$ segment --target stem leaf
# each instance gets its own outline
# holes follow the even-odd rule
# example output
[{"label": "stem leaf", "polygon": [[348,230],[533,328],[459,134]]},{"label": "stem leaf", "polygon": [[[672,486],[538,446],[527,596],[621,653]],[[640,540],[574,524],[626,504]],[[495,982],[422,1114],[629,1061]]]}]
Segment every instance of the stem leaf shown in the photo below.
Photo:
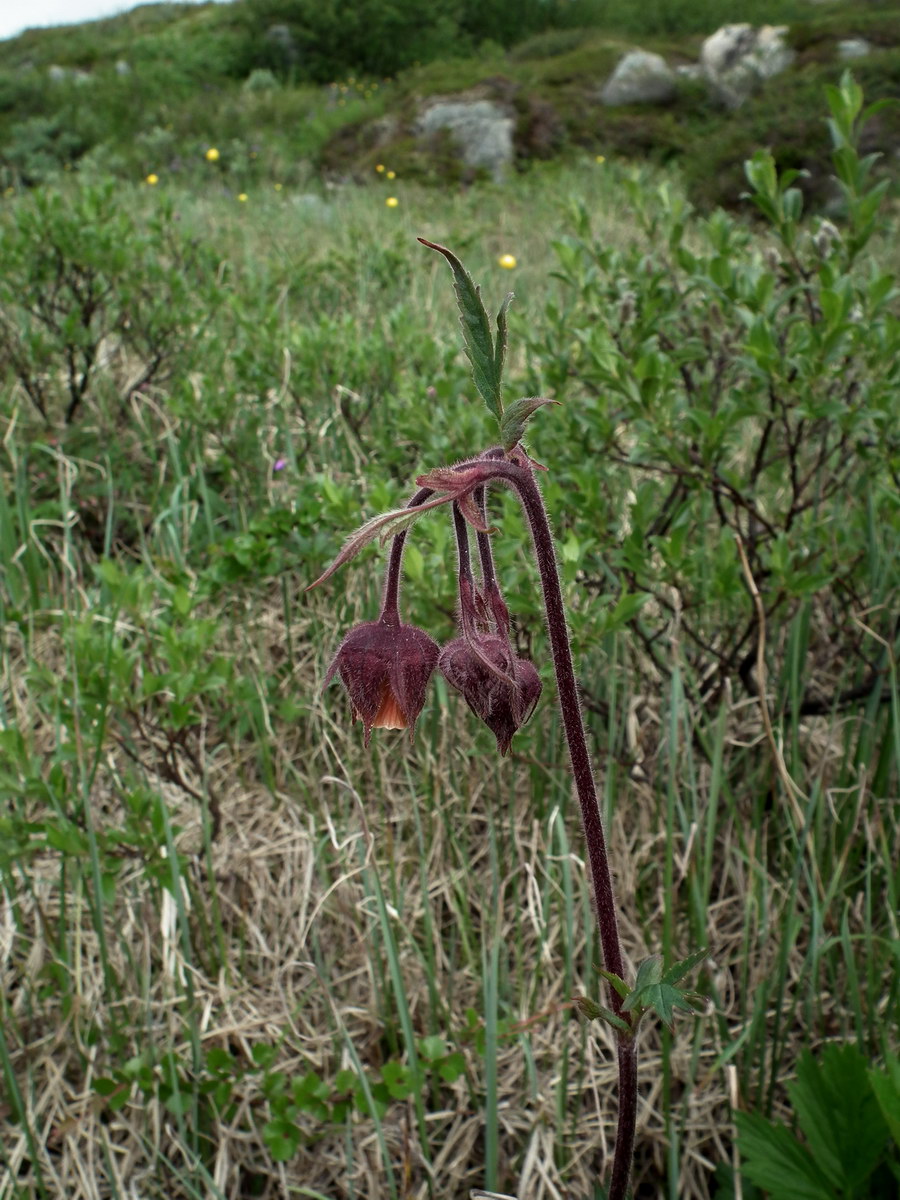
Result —
[{"label": "stem leaf", "polygon": [[453,495],[445,495],[426,501],[411,508],[406,507],[375,516],[365,523],[351,535],[338,555],[327,569],[314,582],[307,586],[306,591],[316,587],[331,577],[339,568],[358,554],[365,546],[376,538],[380,538],[382,544],[388,539],[405,530],[424,512],[443,504],[449,503],[453,499]]},{"label": "stem leaf", "polygon": [[560,403],[551,399],[539,397],[530,397],[516,400],[504,411],[501,421],[501,439],[504,450],[508,452],[519,442],[524,434],[525,428],[530,417],[542,406]]},{"label": "stem leaf", "polygon": [[506,355],[508,338],[507,313],[514,296],[511,291],[505,298],[497,315],[496,322],[497,332],[494,350],[494,359],[498,385],[501,384]]},{"label": "stem leaf", "polygon": [[447,248],[419,236],[419,242],[443,255],[452,269],[466,353],[472,365],[474,382],[492,415],[500,422],[502,415],[501,388],[501,372],[505,348],[500,349],[501,340],[505,341],[505,311],[509,304],[507,299],[498,318],[498,348],[496,354],[488,316],[478,288],[458,258]]},{"label": "stem leaf", "polygon": [[629,985],[619,975],[600,968],[597,973],[606,980],[623,999],[627,997],[631,991]]},{"label": "stem leaf", "polygon": [[627,1022],[615,1014],[611,1010],[587,997],[578,997],[575,1002],[576,1010],[589,1020],[602,1020],[621,1032],[631,1035],[632,1031]]}]

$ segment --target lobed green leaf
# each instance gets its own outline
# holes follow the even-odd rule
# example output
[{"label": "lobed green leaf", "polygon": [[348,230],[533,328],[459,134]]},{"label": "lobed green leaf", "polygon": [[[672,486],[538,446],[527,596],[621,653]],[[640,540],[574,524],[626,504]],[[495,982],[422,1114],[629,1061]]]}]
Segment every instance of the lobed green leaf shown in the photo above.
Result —
[{"label": "lobed green leaf", "polygon": [[466,353],[472,365],[474,382],[489,410],[499,422],[502,418],[501,373],[505,351],[505,314],[509,301],[508,297],[498,316],[498,343],[496,352],[487,313],[480,295],[480,290],[457,257],[447,248],[419,236],[419,242],[443,255],[452,269]]}]

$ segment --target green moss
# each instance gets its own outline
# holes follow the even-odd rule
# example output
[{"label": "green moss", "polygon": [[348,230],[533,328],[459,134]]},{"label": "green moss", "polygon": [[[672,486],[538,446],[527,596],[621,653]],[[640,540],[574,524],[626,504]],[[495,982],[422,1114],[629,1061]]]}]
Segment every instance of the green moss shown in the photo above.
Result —
[{"label": "green moss", "polygon": [[527,39],[511,49],[509,56],[511,61],[516,62],[547,59],[570,53],[579,49],[587,37],[592,36],[596,31],[580,28],[570,29],[550,29]]},{"label": "green moss", "polygon": [[506,56],[499,55],[488,59],[478,58],[459,58],[436,62],[404,72],[397,80],[398,97],[402,100],[420,100],[436,95],[453,94],[470,90],[491,78],[510,73],[510,64]]}]

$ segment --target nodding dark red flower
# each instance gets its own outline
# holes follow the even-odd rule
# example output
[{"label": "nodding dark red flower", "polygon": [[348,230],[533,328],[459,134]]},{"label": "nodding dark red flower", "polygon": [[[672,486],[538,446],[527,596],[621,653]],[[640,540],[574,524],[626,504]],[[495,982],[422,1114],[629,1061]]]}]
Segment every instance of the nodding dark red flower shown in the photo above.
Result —
[{"label": "nodding dark red flower", "polygon": [[[505,756],[509,751],[513,735],[530,717],[540,696],[542,685],[536,669],[526,660],[514,657],[506,640],[495,634],[477,634],[472,639],[458,638],[447,644],[440,653],[439,666],[447,681],[462,694],[470,708],[494,733],[500,753]],[[485,659],[503,673],[505,679],[490,669]],[[508,679],[515,679],[515,687],[509,683]]]},{"label": "nodding dark red flower", "polygon": [[354,720],[362,719],[368,746],[372,728],[409,729],[411,739],[416,721],[423,707],[427,685],[439,658],[439,647],[425,632],[415,626],[381,619],[356,625],[344,638],[327,672],[325,687],[338,672],[351,700]]}]

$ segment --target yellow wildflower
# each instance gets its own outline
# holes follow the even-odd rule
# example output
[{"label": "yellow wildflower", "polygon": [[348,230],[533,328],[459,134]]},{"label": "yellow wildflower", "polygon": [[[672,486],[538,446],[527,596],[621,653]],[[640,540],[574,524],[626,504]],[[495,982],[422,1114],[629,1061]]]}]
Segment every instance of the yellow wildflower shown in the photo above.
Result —
[{"label": "yellow wildflower", "polygon": [[599,164],[603,164],[606,160],[604,155],[596,155],[595,161]]},{"label": "yellow wildflower", "polygon": [[506,253],[498,258],[498,265],[505,269],[514,269],[517,265],[517,260],[512,254]]},{"label": "yellow wildflower", "polygon": [[386,171],[386,177],[388,180],[392,180],[396,178],[396,172],[392,170]]},{"label": "yellow wildflower", "polygon": [[220,157],[220,153],[218,149],[214,147],[211,147],[206,150],[205,155],[206,160],[211,163],[219,161]]},{"label": "yellow wildflower", "polygon": [[248,199],[248,195],[245,193],[240,193],[237,197],[238,202],[242,203],[246,203]]},{"label": "yellow wildflower", "polygon": [[147,185],[154,186],[158,183],[159,179],[157,174],[153,173],[149,173],[146,177],[145,181]]},{"label": "yellow wildflower", "polygon": [[394,208],[399,205],[399,201],[397,197],[392,196],[387,198],[385,202],[386,206],[390,208]]}]

